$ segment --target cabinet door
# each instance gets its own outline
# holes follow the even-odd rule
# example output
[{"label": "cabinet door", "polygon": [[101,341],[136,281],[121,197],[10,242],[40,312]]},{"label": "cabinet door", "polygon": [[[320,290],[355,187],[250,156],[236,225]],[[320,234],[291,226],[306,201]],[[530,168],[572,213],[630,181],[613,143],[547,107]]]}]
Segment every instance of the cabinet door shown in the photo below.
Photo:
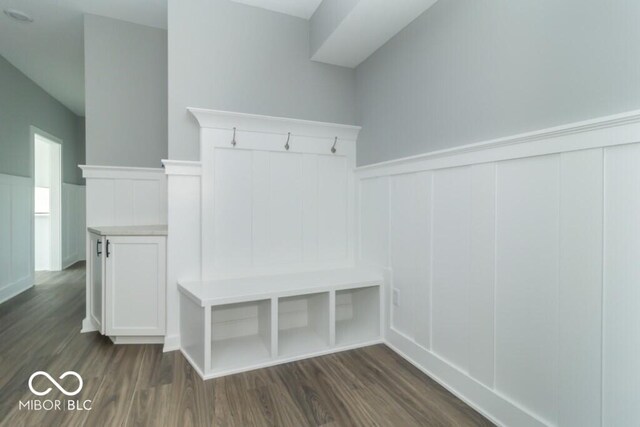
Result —
[{"label": "cabinet door", "polygon": [[105,318],[107,335],[122,336],[142,336],[165,335],[165,323],[166,241],[165,237],[149,236],[107,236],[104,248],[106,264]]},{"label": "cabinet door", "polygon": [[90,233],[90,252],[88,273],[90,282],[90,312],[93,320],[101,333],[104,333],[103,311],[104,305],[104,291],[103,282],[104,278],[103,259],[103,245],[102,237],[96,234]]}]

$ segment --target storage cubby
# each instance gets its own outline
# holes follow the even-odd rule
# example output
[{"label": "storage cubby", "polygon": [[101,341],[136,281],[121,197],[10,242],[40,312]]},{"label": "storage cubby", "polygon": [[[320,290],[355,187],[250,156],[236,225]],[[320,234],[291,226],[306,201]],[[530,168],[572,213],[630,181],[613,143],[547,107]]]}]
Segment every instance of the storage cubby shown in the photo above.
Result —
[{"label": "storage cubby", "polygon": [[330,344],[329,295],[328,291],[321,293],[280,298],[278,304],[278,357],[287,357],[303,355],[327,349]]},{"label": "storage cubby", "polygon": [[336,310],[335,314],[336,318],[335,333],[336,346],[343,346],[377,339],[380,335],[380,298],[378,286],[336,291]]},{"label": "storage cubby", "polygon": [[271,357],[271,300],[262,300],[252,302],[221,305],[211,307],[211,370],[218,371],[256,364],[269,361]]}]

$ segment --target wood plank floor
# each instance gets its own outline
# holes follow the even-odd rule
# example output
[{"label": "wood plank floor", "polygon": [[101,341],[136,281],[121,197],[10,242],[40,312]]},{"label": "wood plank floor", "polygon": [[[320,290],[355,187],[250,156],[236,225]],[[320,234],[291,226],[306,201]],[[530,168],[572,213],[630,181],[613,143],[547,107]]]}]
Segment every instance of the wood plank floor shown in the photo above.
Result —
[{"label": "wood plank floor", "polygon": [[[212,426],[482,426],[491,424],[476,412],[387,348],[381,345],[320,357],[203,382],[179,352],[163,353],[159,345],[114,346],[108,339],[96,333],[80,334],[80,327],[84,312],[84,265],[78,264],[62,272],[39,274],[36,281],[42,284],[0,305],[0,425],[5,426]],[[37,370],[47,371],[55,378],[65,371],[74,370],[84,378],[84,388],[74,399],[92,401],[90,411],[20,411],[18,402],[35,398],[28,389],[28,378]],[[39,391],[52,385],[39,376],[34,383]],[[44,399],[65,399],[55,387]],[[77,386],[73,379],[66,378],[59,383],[71,390]]]}]

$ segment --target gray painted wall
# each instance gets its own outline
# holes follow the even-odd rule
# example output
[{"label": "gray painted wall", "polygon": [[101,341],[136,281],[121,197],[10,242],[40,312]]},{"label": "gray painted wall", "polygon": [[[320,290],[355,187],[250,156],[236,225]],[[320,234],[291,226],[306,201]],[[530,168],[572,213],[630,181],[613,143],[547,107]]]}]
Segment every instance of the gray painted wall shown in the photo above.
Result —
[{"label": "gray painted wall", "polygon": [[314,13],[310,20],[310,43],[311,55],[313,56],[316,52],[344,19],[361,0],[323,0]]},{"label": "gray painted wall", "polygon": [[354,70],[309,61],[309,21],[223,0],[168,0],[169,51],[169,155],[171,159],[199,160],[198,129],[196,122],[186,111],[186,107],[197,107],[352,124],[355,116],[355,74]]},{"label": "gray painted wall", "polygon": [[82,130],[84,118],[77,116],[19,71],[0,55],[0,173],[27,177],[31,176],[31,154],[33,150],[29,127],[32,125],[63,140],[62,154],[63,158],[63,182],[75,184],[83,184],[81,172],[77,165],[84,163],[84,136]]},{"label": "gray painted wall", "polygon": [[358,145],[358,165],[367,164],[485,140],[640,108],[640,26],[636,20],[640,15],[640,2],[633,0],[608,1],[592,0],[482,1],[440,0],[357,68],[357,94],[358,124],[363,126]]},{"label": "gray painted wall", "polygon": [[99,165],[150,167],[161,167],[160,159],[167,157],[167,31],[94,15],[85,15],[85,82],[86,104],[86,155],[88,164]]}]

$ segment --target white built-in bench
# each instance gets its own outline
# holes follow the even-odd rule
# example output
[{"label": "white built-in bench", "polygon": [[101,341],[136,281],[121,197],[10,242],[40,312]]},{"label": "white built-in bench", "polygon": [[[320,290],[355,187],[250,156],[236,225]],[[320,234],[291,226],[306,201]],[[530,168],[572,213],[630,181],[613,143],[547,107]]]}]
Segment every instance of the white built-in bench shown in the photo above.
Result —
[{"label": "white built-in bench", "polygon": [[200,375],[205,379],[376,343],[381,341],[381,287],[383,280],[381,273],[362,268],[337,269],[277,275],[179,283],[180,309],[181,350]]}]

